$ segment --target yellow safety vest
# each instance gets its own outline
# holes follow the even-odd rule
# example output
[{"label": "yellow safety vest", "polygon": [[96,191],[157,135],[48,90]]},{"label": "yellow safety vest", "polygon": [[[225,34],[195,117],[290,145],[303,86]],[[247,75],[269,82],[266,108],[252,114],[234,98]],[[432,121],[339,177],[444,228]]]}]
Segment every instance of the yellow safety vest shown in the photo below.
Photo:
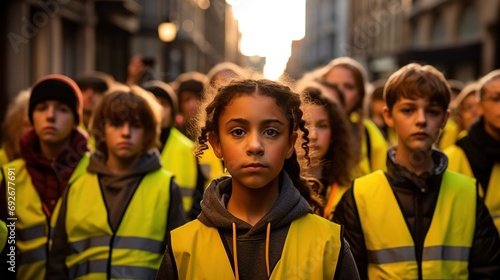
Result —
[{"label": "yellow safety vest", "polygon": [[[373,171],[381,170],[386,171],[387,169],[386,165],[386,161],[388,146],[387,142],[383,136],[382,132],[379,129],[372,121],[368,119],[363,119],[363,125],[367,132],[369,136],[370,146],[368,150],[368,141],[364,131],[362,136],[361,134],[361,149],[362,157],[358,165],[359,176],[365,175]],[[351,117],[351,120],[355,121],[357,117]]]},{"label": "yellow safety vest", "polygon": [[[269,279],[333,279],[337,265],[342,242],[340,238],[341,227],[317,215],[308,214],[291,223],[285,242],[281,258],[272,271]],[[179,279],[236,279],[225,249],[217,228],[207,227],[198,220],[194,220],[183,226],[171,231],[171,244]]]},{"label": "yellow safety vest", "polygon": [[88,173],[81,177],[69,187],[67,196],[66,229],[69,251],[73,253],[66,257],[66,263],[70,279],[122,279],[126,278],[141,279],[154,279],[156,272],[160,265],[164,248],[163,242],[167,229],[167,218],[170,201],[170,181],[172,174],[162,168],[146,175],[139,184],[127,208],[116,232],[112,231],[108,223],[108,215],[106,207],[100,188],[97,175],[93,173]]},{"label": "yellow safety vest", "polygon": [[439,141],[438,147],[440,150],[444,150],[449,147],[453,145],[454,145],[458,138],[457,139],[459,132],[460,132],[457,124],[454,120],[450,118],[445,125],[442,133],[441,138]]},{"label": "yellow safety vest", "polygon": [[4,148],[0,149],[0,166],[1,166],[9,162],[9,159],[4,149],[2,149]]},{"label": "yellow safety vest", "polygon": [[193,193],[196,187],[197,179],[197,162],[196,157],[194,154],[194,143],[175,128],[171,128],[169,136],[161,154],[161,161],[164,168],[174,174],[174,179],[181,189],[184,210],[187,214],[191,209],[193,204]]},{"label": "yellow safety vest", "polygon": [[336,207],[340,201],[345,192],[351,187],[349,186],[340,186],[336,183],[333,184],[333,185],[328,188],[328,191],[326,196],[326,200],[327,202],[324,209],[323,217],[328,219],[331,220]]},{"label": "yellow safety vest", "polygon": [[[368,259],[368,276],[372,279],[418,279],[418,266],[415,253],[415,245],[395,196],[383,171],[378,171],[355,180],[353,191],[366,244]],[[445,171],[431,224],[424,241],[424,246],[421,266],[423,279],[468,279],[468,259],[473,240],[475,225],[477,192],[474,179],[451,171]]]},{"label": "yellow safety vest", "polygon": [[[484,195],[483,189],[480,187],[480,193],[481,197],[484,197],[484,202],[489,211],[489,212],[500,235],[500,163],[498,162],[494,164],[494,165],[491,173],[486,195]],[[460,147],[454,145],[447,148],[445,152],[449,159],[448,169],[471,177],[475,177],[466,155]]]},{"label": "yellow safety vest", "polygon": [[[8,188],[8,180],[5,181],[7,202],[11,201],[15,202],[14,216],[11,216],[9,211],[8,218],[16,216],[17,220],[7,220],[7,225],[11,222],[15,222],[16,234],[15,243],[17,247],[16,258],[17,279],[44,279],[46,271],[46,263],[48,252],[48,238],[50,233],[49,220],[43,210],[42,202],[37,191],[32,182],[23,159],[17,159],[2,166],[4,180],[9,177],[8,170],[12,168],[15,173],[15,187],[15,193],[14,200],[9,199],[9,191],[13,190]],[[53,221],[57,218],[53,213],[51,219]],[[15,244],[7,244],[5,246],[10,246]]]}]

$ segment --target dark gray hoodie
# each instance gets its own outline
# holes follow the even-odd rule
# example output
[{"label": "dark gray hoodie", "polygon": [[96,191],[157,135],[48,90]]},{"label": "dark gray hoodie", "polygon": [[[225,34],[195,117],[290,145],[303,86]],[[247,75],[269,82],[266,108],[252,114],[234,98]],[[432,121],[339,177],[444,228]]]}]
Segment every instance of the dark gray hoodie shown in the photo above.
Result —
[{"label": "dark gray hoodie", "polygon": [[[151,172],[161,168],[159,153],[156,149],[148,153],[142,154],[136,165],[129,173],[121,175],[114,174],[106,165],[103,156],[98,152],[92,153],[87,170],[90,173],[94,173],[98,175],[100,187],[108,213],[108,224],[115,233],[127,208],[136,190],[144,176]],[[60,209],[56,228],[54,229],[52,249],[49,256],[46,279],[68,279],[68,273],[65,264],[66,255],[69,255],[67,244],[68,237],[65,231],[66,212],[67,208],[66,199],[63,199]],[[173,178],[170,183],[170,201],[166,232],[176,228],[186,222],[182,203],[182,199],[180,189]],[[165,234],[165,244],[169,234]],[[63,197],[67,197],[65,192]]]},{"label": "dark gray hoodie", "polygon": [[[220,234],[224,237],[223,242],[234,272],[232,237],[233,232],[232,227],[233,221],[236,225],[237,233],[238,266],[240,279],[267,279],[265,251],[266,237],[266,230],[269,223],[271,228],[270,238],[269,259],[271,271],[279,260],[291,222],[309,213],[313,212],[307,201],[302,197],[300,193],[293,185],[292,181],[286,173],[282,172],[280,179],[280,190],[278,198],[268,213],[258,222],[253,226],[235,217],[227,211],[226,207],[231,194],[231,177],[222,177],[213,181],[205,191],[201,205],[202,212],[198,218],[204,225],[218,228]],[[346,274],[344,279],[358,279],[357,271],[348,244],[344,243],[341,259],[338,264],[336,279],[343,279],[339,270],[344,270]],[[156,279],[175,279],[175,264],[171,257],[170,247],[164,254],[163,261]]]}]

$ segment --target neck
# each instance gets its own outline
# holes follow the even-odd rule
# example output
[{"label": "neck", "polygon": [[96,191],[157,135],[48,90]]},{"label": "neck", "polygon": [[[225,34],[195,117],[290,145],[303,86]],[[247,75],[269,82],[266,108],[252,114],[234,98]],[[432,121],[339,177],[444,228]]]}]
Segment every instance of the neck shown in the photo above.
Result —
[{"label": "neck", "polygon": [[499,141],[500,141],[500,129],[498,129],[490,125],[485,122],[484,123],[484,128],[487,134],[491,136],[494,140]]},{"label": "neck", "polygon": [[86,129],[88,129],[91,116],[91,113],[84,112],[83,114],[83,118],[82,119]]},{"label": "neck", "polygon": [[434,162],[432,158],[432,149],[425,151],[409,151],[397,148],[395,158],[395,162],[403,166],[413,173],[419,175],[425,172],[433,170],[434,166]]},{"label": "neck", "polygon": [[238,187],[236,182],[232,179],[232,193],[226,209],[236,217],[248,223],[253,226],[267,214],[279,196],[278,177],[266,186],[258,189],[253,189],[242,186]]},{"label": "neck", "polygon": [[54,143],[49,143],[40,141],[40,147],[42,155],[46,158],[52,161],[56,159],[61,153],[61,152],[69,146],[70,141],[70,137],[69,137],[65,140],[60,142]]},{"label": "neck", "polygon": [[106,162],[106,165],[109,169],[111,171],[115,174],[123,174],[127,173],[135,167],[140,158],[140,155],[135,156],[131,158],[124,159],[108,155]]}]

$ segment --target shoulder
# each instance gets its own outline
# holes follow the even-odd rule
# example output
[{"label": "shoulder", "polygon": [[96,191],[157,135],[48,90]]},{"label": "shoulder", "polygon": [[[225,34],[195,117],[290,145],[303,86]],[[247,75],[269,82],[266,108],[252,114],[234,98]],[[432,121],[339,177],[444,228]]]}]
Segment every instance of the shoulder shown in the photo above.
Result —
[{"label": "shoulder", "polygon": [[175,141],[176,145],[177,145],[190,148],[194,148],[194,142],[187,137],[176,128],[174,127],[171,128],[169,139],[170,138]]}]

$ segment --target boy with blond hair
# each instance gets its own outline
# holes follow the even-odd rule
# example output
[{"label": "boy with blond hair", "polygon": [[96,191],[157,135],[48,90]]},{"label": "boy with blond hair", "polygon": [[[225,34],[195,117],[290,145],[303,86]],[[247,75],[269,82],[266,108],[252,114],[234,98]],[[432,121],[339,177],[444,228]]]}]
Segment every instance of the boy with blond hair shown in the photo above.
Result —
[{"label": "boy with blond hair", "polygon": [[476,181],[469,177],[447,170],[448,160],[445,154],[433,147],[448,118],[447,108],[450,100],[450,88],[443,75],[432,66],[412,63],[401,68],[390,77],[384,89],[384,96],[387,105],[384,109],[384,118],[388,125],[394,128],[398,137],[398,145],[390,149],[387,156],[387,172],[377,171],[354,180],[352,188],[344,195],[334,214],[334,221],[345,225],[346,237],[352,248],[361,278],[408,279],[498,279],[500,275],[500,240],[488,211],[479,195]]}]

